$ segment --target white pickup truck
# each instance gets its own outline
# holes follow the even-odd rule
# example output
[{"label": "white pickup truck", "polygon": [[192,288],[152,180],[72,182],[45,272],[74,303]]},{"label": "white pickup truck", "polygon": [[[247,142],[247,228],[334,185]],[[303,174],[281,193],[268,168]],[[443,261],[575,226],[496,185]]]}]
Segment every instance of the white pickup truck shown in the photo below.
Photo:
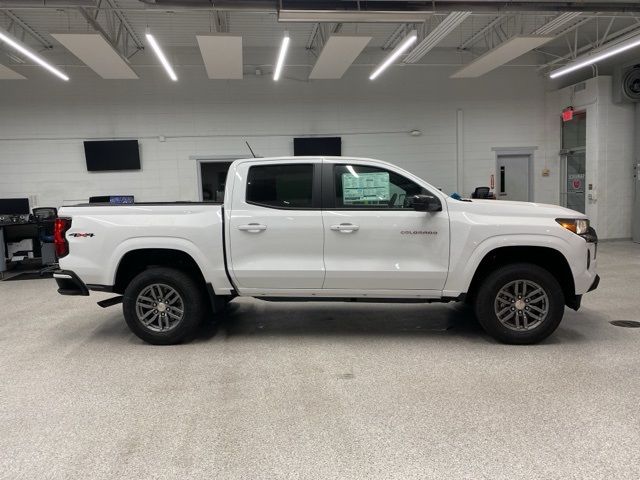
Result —
[{"label": "white pickup truck", "polygon": [[173,344],[190,339],[205,316],[215,317],[235,295],[271,300],[436,302],[465,301],[473,305],[478,321],[489,334],[503,342],[526,345],[546,338],[558,327],[566,306],[578,310],[582,295],[598,286],[596,267],[597,237],[584,214],[557,206],[509,201],[452,199],[416,176],[389,163],[370,159],[339,157],[286,157],[237,160],[231,165],[227,178],[224,203],[144,203],[128,205],[80,205],[61,208],[54,236],[60,268],[54,275],[62,295],[89,295],[90,290],[116,293],[120,296],[99,303],[104,306],[122,302],[126,322],[138,337],[152,344]]}]

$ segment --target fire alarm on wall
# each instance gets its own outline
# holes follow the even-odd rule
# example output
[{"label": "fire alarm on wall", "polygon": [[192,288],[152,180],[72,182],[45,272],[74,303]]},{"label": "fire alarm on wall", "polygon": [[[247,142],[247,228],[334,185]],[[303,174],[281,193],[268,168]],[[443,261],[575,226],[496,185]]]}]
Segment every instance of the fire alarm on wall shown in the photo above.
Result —
[{"label": "fire alarm on wall", "polygon": [[565,122],[569,121],[573,119],[574,109],[572,106],[570,106],[562,110],[562,120]]}]

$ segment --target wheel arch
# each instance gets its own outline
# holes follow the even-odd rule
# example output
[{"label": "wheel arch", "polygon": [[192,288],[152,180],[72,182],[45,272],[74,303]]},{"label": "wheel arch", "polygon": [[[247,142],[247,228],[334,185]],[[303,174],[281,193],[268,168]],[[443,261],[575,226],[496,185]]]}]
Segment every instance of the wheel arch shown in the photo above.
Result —
[{"label": "wheel arch", "polygon": [[531,263],[547,270],[554,276],[562,288],[566,305],[572,308],[579,306],[579,299],[575,294],[575,281],[569,264],[563,253],[556,249],[546,246],[504,246],[493,249],[485,254],[476,269],[467,291],[467,298],[473,300],[480,284],[492,271],[503,266],[515,263]]},{"label": "wheel arch", "polygon": [[140,248],[127,251],[121,258],[116,268],[113,287],[113,291],[122,294],[132,279],[140,273],[150,268],[160,266],[174,268],[185,272],[193,276],[199,284],[206,288],[206,283],[203,273],[194,258],[188,253],[182,250],[170,248]]}]

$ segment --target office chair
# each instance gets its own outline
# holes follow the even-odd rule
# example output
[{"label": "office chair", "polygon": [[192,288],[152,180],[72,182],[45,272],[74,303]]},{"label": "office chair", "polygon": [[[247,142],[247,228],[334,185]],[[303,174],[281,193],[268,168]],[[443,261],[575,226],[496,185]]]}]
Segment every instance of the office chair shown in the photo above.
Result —
[{"label": "office chair", "polygon": [[474,191],[471,195],[471,198],[482,199],[486,199],[490,198],[490,187],[476,187]]},{"label": "office chair", "polygon": [[41,256],[43,265],[52,265],[56,263],[55,248],[53,244],[54,240],[54,224],[57,217],[57,209],[53,207],[41,207],[32,209],[33,216],[36,222],[38,233],[38,237],[41,244]]},{"label": "office chair", "polygon": [[40,207],[36,208],[33,208],[32,213],[35,218],[39,220],[49,220],[54,221],[57,217],[57,209],[53,207]]}]

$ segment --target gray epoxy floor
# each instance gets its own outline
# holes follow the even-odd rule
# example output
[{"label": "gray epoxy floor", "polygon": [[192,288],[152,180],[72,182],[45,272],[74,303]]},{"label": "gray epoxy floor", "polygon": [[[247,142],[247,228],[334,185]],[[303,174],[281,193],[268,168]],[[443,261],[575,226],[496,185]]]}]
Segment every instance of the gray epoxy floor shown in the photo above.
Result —
[{"label": "gray epoxy floor", "polygon": [[329,304],[278,304],[238,299],[218,330],[207,326],[195,342],[170,348],[145,345],[127,330],[118,307],[102,310],[94,303],[106,295],[78,298],[57,296],[52,280],[1,282],[2,326],[0,330],[0,478],[7,479],[187,479],[333,478],[536,479],[640,479],[640,330],[610,326],[610,319],[640,319],[640,245],[620,241],[600,244],[601,289],[585,297],[581,312],[568,311],[557,333],[542,345],[523,347],[498,345],[479,330],[463,307],[448,305]]}]

